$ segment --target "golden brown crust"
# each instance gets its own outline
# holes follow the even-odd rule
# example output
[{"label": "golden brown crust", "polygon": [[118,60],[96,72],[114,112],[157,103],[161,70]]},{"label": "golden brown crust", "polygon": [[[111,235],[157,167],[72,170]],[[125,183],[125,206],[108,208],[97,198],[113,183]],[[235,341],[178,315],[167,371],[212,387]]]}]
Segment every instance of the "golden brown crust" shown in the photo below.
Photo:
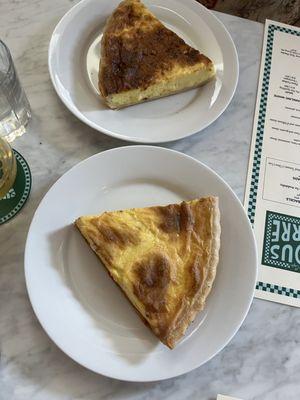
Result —
[{"label": "golden brown crust", "polygon": [[212,65],[211,60],[187,44],[173,32],[165,27],[139,0],[123,0],[108,20],[104,31],[101,46],[101,58],[99,72],[99,87],[101,94],[105,97],[109,95],[118,93],[133,89],[145,89],[170,72],[176,65],[183,66],[191,66],[201,63],[207,65]]},{"label": "golden brown crust", "polygon": [[187,202],[183,202],[180,204],[170,205],[162,207],[158,207],[156,208],[158,212],[161,216],[161,221],[160,228],[164,231],[168,233],[178,233],[186,231],[192,231],[194,224],[194,219],[191,207]]},{"label": "golden brown crust", "polygon": [[120,247],[120,248],[124,248],[129,245],[134,244],[138,244],[140,240],[140,239],[136,233],[131,232],[115,227],[111,227],[108,225],[104,223],[97,223],[96,222],[98,231],[102,237],[104,242],[113,243],[114,243]]},{"label": "golden brown crust", "polygon": [[170,262],[166,256],[155,252],[145,259],[136,263],[133,268],[134,272],[136,275],[136,282],[133,283],[134,293],[145,306],[146,313],[161,313],[167,311],[166,306],[167,300],[166,296],[169,285],[171,281],[171,267]]},{"label": "golden brown crust", "polygon": [[[105,265],[113,278],[123,290],[142,317],[161,341],[171,348],[175,346],[176,342],[183,336],[187,328],[204,305],[215,278],[219,255],[220,239],[220,217],[217,198],[213,197],[205,198],[162,207],[154,207],[106,213],[99,216],[81,217],[75,222],[78,228]],[[107,234],[107,228],[114,233]],[[105,233],[103,236],[103,226],[105,226]]]},{"label": "golden brown crust", "polygon": [[[176,343],[184,334],[189,325],[195,318],[198,312],[203,309],[207,298],[211,290],[216,275],[219,258],[220,240],[221,231],[220,220],[220,213],[218,203],[218,198],[214,197],[208,197],[210,198],[201,199],[201,201],[205,201],[208,208],[206,212],[210,215],[210,229],[206,230],[206,237],[200,237],[206,243],[205,248],[208,258],[206,262],[201,265],[194,264],[193,268],[194,272],[192,280],[196,293],[195,293],[191,304],[184,299],[168,331],[164,342],[168,347],[173,348],[175,347]],[[202,274],[201,284],[198,278],[197,274]],[[200,261],[196,256],[196,263]]]}]

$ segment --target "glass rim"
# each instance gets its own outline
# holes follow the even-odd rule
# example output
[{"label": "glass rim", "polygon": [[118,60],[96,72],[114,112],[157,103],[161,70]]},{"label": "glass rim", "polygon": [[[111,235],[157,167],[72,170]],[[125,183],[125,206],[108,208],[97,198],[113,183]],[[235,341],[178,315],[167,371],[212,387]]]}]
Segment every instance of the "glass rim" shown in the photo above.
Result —
[{"label": "glass rim", "polygon": [[11,54],[8,47],[7,46],[0,38],[0,47],[2,46],[5,50],[7,58],[8,58],[8,62],[9,64],[7,70],[4,74],[1,80],[1,77],[0,79],[0,87],[6,79],[8,74],[13,67],[13,62]]}]

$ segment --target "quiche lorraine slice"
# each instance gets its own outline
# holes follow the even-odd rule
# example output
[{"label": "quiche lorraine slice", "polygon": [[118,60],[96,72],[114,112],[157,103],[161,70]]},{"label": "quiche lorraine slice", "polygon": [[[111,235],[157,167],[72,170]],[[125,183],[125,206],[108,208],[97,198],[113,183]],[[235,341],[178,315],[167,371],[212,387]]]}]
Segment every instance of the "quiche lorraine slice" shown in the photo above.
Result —
[{"label": "quiche lorraine slice", "polygon": [[101,45],[101,57],[99,69],[99,89],[107,105],[113,109],[117,109],[138,103],[166,96],[205,84],[215,76],[215,68],[213,62],[207,57],[187,44],[175,33],[162,24],[139,0],[123,0],[108,19],[103,34]]},{"label": "quiche lorraine slice", "polygon": [[176,343],[182,336],[199,311],[203,309],[206,299],[210,292],[215,278],[219,256],[220,240],[220,215],[217,197],[207,197],[176,204],[130,209],[121,211],[107,212],[100,215],[84,216],[77,219],[75,223],[81,233],[105,266],[113,280],[118,284],[146,324],[161,341],[170,348],[174,348]]}]

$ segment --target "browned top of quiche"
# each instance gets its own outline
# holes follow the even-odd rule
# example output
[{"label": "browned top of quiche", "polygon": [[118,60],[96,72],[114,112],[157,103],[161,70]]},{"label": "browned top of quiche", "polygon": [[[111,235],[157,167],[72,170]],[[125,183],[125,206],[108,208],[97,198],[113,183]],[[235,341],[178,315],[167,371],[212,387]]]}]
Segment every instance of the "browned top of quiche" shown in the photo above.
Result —
[{"label": "browned top of quiche", "polygon": [[176,69],[189,68],[198,64],[209,69],[213,69],[212,61],[204,55],[184,42],[177,34],[167,28],[138,0],[123,0],[107,21],[102,40],[101,49],[101,59],[99,73],[99,89],[104,97],[108,95],[134,89],[144,89],[156,82],[163,80]]},{"label": "browned top of quiche", "polygon": [[122,211],[106,212],[98,216],[84,216],[77,219],[75,223],[82,234],[103,263],[113,279],[120,287],[137,310],[142,318],[162,342],[171,348],[175,346],[176,342],[183,336],[187,328],[204,305],[215,278],[219,255],[220,239],[220,216],[217,197],[207,197],[177,204],[131,209]]}]

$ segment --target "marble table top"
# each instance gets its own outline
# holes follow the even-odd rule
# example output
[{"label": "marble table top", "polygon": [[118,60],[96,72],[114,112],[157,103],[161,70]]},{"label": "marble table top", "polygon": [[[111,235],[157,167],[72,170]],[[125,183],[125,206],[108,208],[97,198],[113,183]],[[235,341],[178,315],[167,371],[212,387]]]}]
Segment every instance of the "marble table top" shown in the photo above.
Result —
[{"label": "marble table top", "polygon": [[[247,400],[295,400],[300,398],[300,348],[299,344],[300,314],[299,309],[255,299],[248,316],[239,332],[224,350],[207,364],[184,376],[157,383],[128,383],[109,379],[91,372],[78,365],[59,350],[42,329],[33,312],[27,296],[24,277],[23,260],[25,240],[31,219],[41,199],[52,184],[73,165],[95,153],[115,147],[129,144],[106,136],[86,126],[74,117],[62,104],[51,85],[47,67],[47,53],[50,36],[58,20],[75,2],[68,0],[35,0],[21,1],[1,0],[0,35],[10,48],[33,110],[33,117],[27,133],[13,144],[27,159],[33,175],[33,185],[30,199],[19,215],[0,228],[0,400],[11,400],[125,399],[132,400],[162,399],[183,400],[188,399],[215,400],[218,392]],[[166,146],[190,155],[202,161],[218,172],[232,187],[242,200],[244,189],[256,93],[263,29],[261,24],[218,13],[219,17],[230,31],[237,47],[240,64],[240,78],[236,93],[230,105],[221,117],[204,131],[189,138],[172,143]]]}]

